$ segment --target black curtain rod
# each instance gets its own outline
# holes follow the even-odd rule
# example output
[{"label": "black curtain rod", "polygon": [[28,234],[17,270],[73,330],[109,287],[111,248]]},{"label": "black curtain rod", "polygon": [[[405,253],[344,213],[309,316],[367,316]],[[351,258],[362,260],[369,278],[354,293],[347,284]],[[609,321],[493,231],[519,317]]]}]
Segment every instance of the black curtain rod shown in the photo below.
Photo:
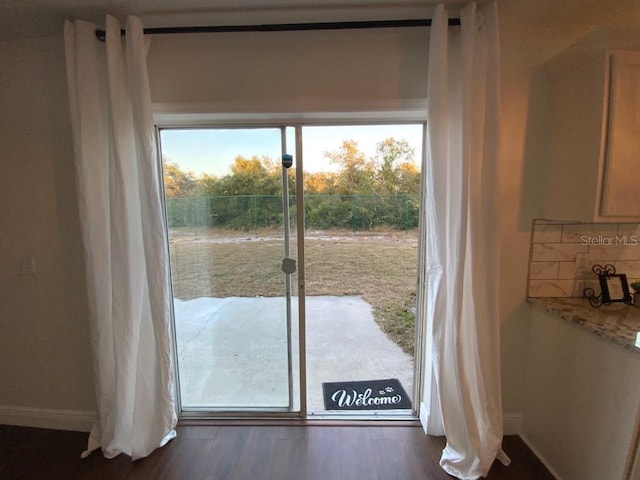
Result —
[{"label": "black curtain rod", "polygon": [[[411,27],[420,27],[431,26],[432,19],[409,19],[407,20],[389,20],[367,21],[337,22],[305,23],[277,24],[249,25],[221,26],[164,27],[144,28],[144,34],[152,35],[159,34],[211,33],[256,32],[274,32],[297,31],[328,30],[359,29],[386,28]],[[105,30],[96,29],[95,34],[99,40],[105,40]],[[460,18],[451,18],[447,24],[451,26],[460,26]],[[121,34],[125,35],[125,30],[121,30]]]}]

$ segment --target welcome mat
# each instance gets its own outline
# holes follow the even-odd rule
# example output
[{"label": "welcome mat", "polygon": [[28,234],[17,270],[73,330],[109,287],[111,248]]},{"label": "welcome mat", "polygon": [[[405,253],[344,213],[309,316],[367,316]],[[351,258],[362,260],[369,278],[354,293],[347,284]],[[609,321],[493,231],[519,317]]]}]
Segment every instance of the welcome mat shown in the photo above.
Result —
[{"label": "welcome mat", "polygon": [[398,409],[411,409],[411,401],[398,379],[389,379],[362,381],[338,382],[328,382],[322,384],[325,410],[375,410]]}]

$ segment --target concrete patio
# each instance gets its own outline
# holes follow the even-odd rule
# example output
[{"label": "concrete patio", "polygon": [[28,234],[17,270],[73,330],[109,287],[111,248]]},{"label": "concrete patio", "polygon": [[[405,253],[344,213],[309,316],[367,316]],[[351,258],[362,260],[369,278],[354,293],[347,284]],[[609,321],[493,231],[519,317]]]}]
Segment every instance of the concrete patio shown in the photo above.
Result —
[{"label": "concrete patio", "polygon": [[[182,402],[184,407],[219,407],[263,408],[286,407],[288,403],[287,376],[287,348],[285,302],[284,297],[228,297],[224,298],[198,298],[186,301],[175,300],[176,330]],[[398,378],[409,395],[413,397],[413,358],[406,354],[382,332],[374,320],[370,305],[358,296],[312,296],[306,297],[308,412],[323,412],[322,383],[327,382]],[[293,349],[294,367],[298,364],[297,297],[292,302],[293,326]],[[294,389],[297,389],[298,369],[294,368]]]}]

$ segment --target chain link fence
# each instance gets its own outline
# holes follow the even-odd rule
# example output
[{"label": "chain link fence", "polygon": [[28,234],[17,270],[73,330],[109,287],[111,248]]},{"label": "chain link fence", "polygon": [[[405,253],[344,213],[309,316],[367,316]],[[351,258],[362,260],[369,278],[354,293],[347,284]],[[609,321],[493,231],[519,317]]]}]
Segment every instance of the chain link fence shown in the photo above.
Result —
[{"label": "chain link fence", "polygon": [[[305,228],[325,230],[330,229],[348,229],[354,232],[381,229],[410,230],[418,227],[419,196],[415,194],[396,194],[394,195],[306,195],[304,204],[305,212]],[[282,197],[277,195],[240,195],[230,196],[174,198],[167,199],[166,204],[168,224],[169,228],[222,228],[234,230],[253,231],[264,228],[281,226],[283,222]],[[296,223],[296,207],[295,196],[289,196],[291,225]]]}]

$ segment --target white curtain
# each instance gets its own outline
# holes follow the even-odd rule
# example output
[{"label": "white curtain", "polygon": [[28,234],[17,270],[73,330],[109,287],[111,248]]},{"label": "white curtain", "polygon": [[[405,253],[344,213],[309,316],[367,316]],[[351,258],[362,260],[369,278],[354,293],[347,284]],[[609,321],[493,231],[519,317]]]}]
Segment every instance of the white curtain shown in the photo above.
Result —
[{"label": "white curtain", "polygon": [[499,48],[497,7],[494,1],[480,13],[473,2],[461,11],[461,27],[448,27],[448,15],[443,4],[437,6],[431,28],[429,49],[427,147],[423,168],[422,213],[420,232],[425,250],[419,303],[426,320],[425,344],[426,348],[425,400],[421,414],[427,433],[446,436],[447,442],[439,464],[450,474],[461,479],[475,479],[486,475],[496,457],[508,464],[509,460],[501,449],[503,431],[502,421],[498,300],[499,284],[498,154],[499,126]]},{"label": "white curtain", "polygon": [[109,459],[123,452],[135,459],[142,458],[175,436],[176,416],[171,338],[168,256],[162,209],[160,170],[154,141],[150,94],[146,66],[146,45],[140,20],[128,18],[126,40],[121,37],[119,21],[109,15],[106,19],[106,43],[95,37],[95,25],[84,21],[66,22],[64,29],[68,85],[73,132],[79,208],[84,246],[97,402],[97,421],[90,435],[86,455],[99,447]]}]

